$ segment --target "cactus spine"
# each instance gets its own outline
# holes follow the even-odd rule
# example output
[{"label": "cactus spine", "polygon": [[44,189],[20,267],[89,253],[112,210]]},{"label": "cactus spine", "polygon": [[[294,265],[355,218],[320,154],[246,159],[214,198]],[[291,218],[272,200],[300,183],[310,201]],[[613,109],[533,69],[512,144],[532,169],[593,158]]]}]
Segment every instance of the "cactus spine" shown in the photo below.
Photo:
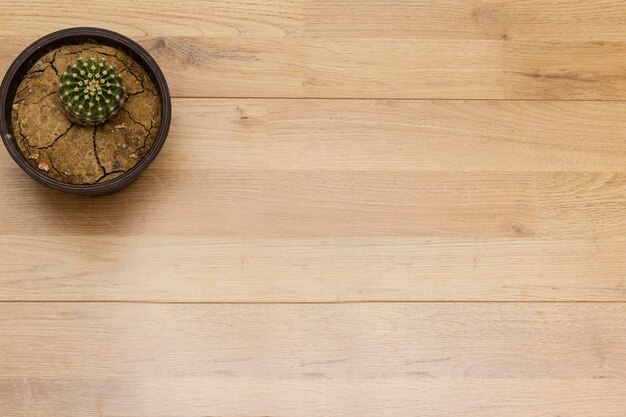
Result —
[{"label": "cactus spine", "polygon": [[97,60],[92,57],[87,60],[79,59],[75,62],[68,65],[66,71],[61,74],[59,82],[59,96],[62,107],[65,113],[70,120],[79,124],[93,126],[103,123],[120,109],[126,97],[126,90],[122,83],[122,78],[116,71],[115,67],[107,64],[105,60]]}]

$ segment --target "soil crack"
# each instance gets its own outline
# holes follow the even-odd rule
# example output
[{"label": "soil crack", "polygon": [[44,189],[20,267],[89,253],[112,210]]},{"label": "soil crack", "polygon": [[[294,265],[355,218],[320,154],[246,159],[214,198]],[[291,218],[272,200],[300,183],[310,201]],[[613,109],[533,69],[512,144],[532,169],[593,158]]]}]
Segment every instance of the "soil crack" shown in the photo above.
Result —
[{"label": "soil crack", "polygon": [[105,169],[100,160],[97,150],[96,142],[96,138],[97,126],[95,126],[92,133],[93,147],[94,153],[97,163],[102,171],[102,176],[99,177],[98,180],[102,178],[107,174]]},{"label": "soil crack", "polygon": [[152,119],[150,128],[149,128],[143,138],[143,142],[141,147],[137,148],[136,152],[141,152],[146,148],[148,139],[150,137],[152,130],[154,126],[154,122]]},{"label": "soil crack", "polygon": [[121,170],[115,170],[105,175],[97,180],[96,179],[96,183],[100,183],[107,179],[107,177],[108,177],[115,174],[122,174],[126,172],[126,170],[119,169]]},{"label": "soil crack", "polygon": [[[71,123],[69,127],[66,130],[66,131],[57,136],[50,145],[44,146],[34,146],[30,141],[27,135],[23,131],[19,114],[19,106],[18,109],[14,110],[16,113],[17,125],[19,134],[25,141],[30,148],[41,150],[48,149],[52,147],[56,144],[58,140],[65,136],[74,126],[74,123]],[[42,99],[39,103],[44,100]]]},{"label": "soil crack", "polygon": [[57,49],[54,53],[52,58],[50,62],[50,66],[53,70],[57,76],[59,76],[59,72],[55,65],[57,55],[59,51]]},{"label": "soil crack", "polygon": [[50,170],[52,170],[61,176],[66,178],[70,175],[56,168],[56,165],[51,153],[48,155],[48,159],[50,164]]},{"label": "soil crack", "polygon": [[130,112],[123,108],[120,109],[120,110],[125,112],[134,123],[139,125],[143,127],[145,130],[149,132],[152,128],[152,126],[149,128],[147,127],[142,123],[134,119]]},{"label": "soil crack", "polygon": [[37,147],[37,149],[47,149],[53,147],[57,142],[57,141],[66,136],[69,131],[74,127],[74,123],[72,123],[67,129],[67,130],[55,138],[52,144],[45,147]]},{"label": "soil crack", "polygon": [[99,54],[117,59],[121,64],[122,68],[119,72],[120,74],[126,71],[131,74],[140,85],[142,90],[137,92],[128,94],[129,97],[138,95],[144,93],[146,90],[143,80],[139,75],[132,70],[132,68],[135,64],[135,61],[129,66],[125,60],[121,59],[117,54],[113,54],[104,52],[98,52]]},{"label": "soil crack", "polygon": [[57,91],[53,91],[47,94],[38,101],[32,104],[38,105],[36,104],[41,104],[43,101],[44,100],[52,95],[57,93]]}]

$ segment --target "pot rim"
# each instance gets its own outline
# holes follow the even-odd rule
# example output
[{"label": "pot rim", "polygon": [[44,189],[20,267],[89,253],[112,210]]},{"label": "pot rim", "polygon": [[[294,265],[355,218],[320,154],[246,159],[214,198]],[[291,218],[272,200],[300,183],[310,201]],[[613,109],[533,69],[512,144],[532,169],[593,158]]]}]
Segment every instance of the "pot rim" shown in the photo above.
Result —
[{"label": "pot rim", "polygon": [[[150,54],[141,46],[130,38],[110,30],[92,27],[73,27],[53,32],[35,41],[20,53],[8,69],[0,86],[0,133],[4,145],[15,162],[29,175],[40,183],[54,189],[76,194],[89,195],[103,195],[118,191],[133,182],[156,157],[163,146],[169,131],[171,116],[171,99],[165,78],[159,66]],[[11,115],[13,100],[17,89],[24,76],[39,58],[52,49],[65,45],[80,44],[80,42],[70,42],[78,38],[94,41],[117,48],[129,54],[146,72],[151,78],[160,96],[161,112],[161,124],[153,145],[143,158],[133,167],[118,177],[102,183],[88,184],[68,184],[52,178],[42,173],[27,161],[13,137]],[[70,41],[64,44],[64,40]]]}]

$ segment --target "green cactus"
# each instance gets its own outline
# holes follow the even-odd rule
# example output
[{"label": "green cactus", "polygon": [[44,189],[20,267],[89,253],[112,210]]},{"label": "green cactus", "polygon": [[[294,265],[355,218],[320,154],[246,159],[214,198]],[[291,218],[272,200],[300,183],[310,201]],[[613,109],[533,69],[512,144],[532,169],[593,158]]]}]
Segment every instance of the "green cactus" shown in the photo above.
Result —
[{"label": "green cactus", "polygon": [[103,123],[120,109],[126,97],[126,90],[122,83],[122,78],[116,71],[115,67],[107,64],[105,60],[97,60],[92,57],[87,60],[79,59],[68,66],[66,71],[61,74],[59,84],[59,96],[62,107],[69,120],[79,124],[93,126]]}]

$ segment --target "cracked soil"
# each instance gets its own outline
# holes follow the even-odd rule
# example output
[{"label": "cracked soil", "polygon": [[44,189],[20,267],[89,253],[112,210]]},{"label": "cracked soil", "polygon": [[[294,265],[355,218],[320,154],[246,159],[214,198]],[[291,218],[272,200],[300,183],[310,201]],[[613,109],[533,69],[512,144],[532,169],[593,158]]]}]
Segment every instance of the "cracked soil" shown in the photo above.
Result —
[{"label": "cracked soil", "polygon": [[[49,52],[34,64],[19,86],[13,103],[12,114],[13,133],[21,151],[35,168],[55,179],[69,184],[90,184],[107,181],[119,176],[136,165],[146,154],[153,144],[160,127],[161,117],[161,104],[156,88],[145,71],[123,52],[113,48],[96,44],[67,45]],[[67,119],[61,108],[57,94],[59,73],[78,58],[86,59],[90,57],[106,60],[117,67],[121,74],[128,93],[128,98],[120,111],[104,123],[96,127],[87,127],[74,124]]]}]

